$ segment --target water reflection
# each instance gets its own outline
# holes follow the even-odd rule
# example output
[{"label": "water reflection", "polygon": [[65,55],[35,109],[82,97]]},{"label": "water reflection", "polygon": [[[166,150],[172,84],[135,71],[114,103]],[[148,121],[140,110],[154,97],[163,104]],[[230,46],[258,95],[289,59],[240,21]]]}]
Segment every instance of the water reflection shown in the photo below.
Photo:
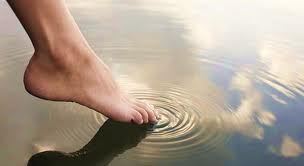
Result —
[{"label": "water reflection", "polygon": [[282,139],[282,141],[280,147],[276,147],[272,146],[269,147],[270,151],[277,155],[282,156],[288,158],[292,158],[297,157],[304,153],[304,149],[303,148],[298,142],[288,135],[284,135]]},{"label": "water reflection", "polygon": [[263,128],[258,125],[258,122],[264,125],[272,126],[276,119],[273,113],[268,111],[263,107],[262,100],[263,100],[262,95],[254,86],[252,74],[250,71],[241,71],[235,75],[232,79],[231,88],[241,91],[242,98],[240,104],[234,113],[237,119],[231,120],[236,122],[235,128],[240,128],[240,132],[245,134],[251,136],[261,139],[263,138],[264,132]]},{"label": "water reflection", "polygon": [[[296,158],[294,165],[303,165],[303,122],[302,118],[304,81],[303,36],[303,22],[299,21],[303,18],[302,2],[298,0],[268,1],[258,0],[250,2],[238,0],[232,3],[224,0],[191,0],[183,2],[173,0],[163,1],[158,0],[150,1],[146,0],[136,1],[131,0],[121,1],[110,0],[102,1],[93,0],[87,1],[69,0],[69,6],[86,37],[95,50],[111,67],[117,80],[128,91],[138,98],[152,103],[160,110],[162,118],[152,132],[135,147],[114,158],[110,151],[104,156],[109,156],[110,165],[227,165],[259,165],[287,165],[290,158]],[[0,163],[6,165],[24,165],[32,154],[48,150],[65,152],[68,157],[88,142],[105,121],[104,117],[86,108],[72,104],[47,102],[32,98],[22,89],[22,76],[25,65],[32,52],[28,39],[8,7],[1,6],[0,21],[7,23],[0,27],[0,88],[1,92],[0,132],[5,134],[1,137],[0,145],[4,150]],[[83,153],[73,158],[88,162],[105,162],[105,157]],[[37,158],[50,157],[63,154],[62,153],[40,153]],[[103,144],[94,138],[94,142],[99,145]],[[88,161],[85,156],[95,156]],[[100,130],[97,135],[105,137]],[[120,133],[108,133],[112,136]],[[97,148],[92,151],[102,151]],[[18,104],[11,104],[12,100]]]},{"label": "water reflection", "polygon": [[[284,45],[271,42],[266,42],[262,44],[259,52],[261,63],[265,66],[260,72],[262,73],[259,77],[262,81],[283,94],[288,97],[294,98],[298,95],[304,95],[304,56],[296,49],[294,49],[289,46]],[[284,102],[280,98],[279,101]]]},{"label": "water reflection", "polygon": [[212,100],[212,96],[205,97],[201,96],[195,96],[184,89],[175,87],[175,86],[171,84],[167,86],[163,85],[162,90],[141,90],[133,91],[133,94],[138,98],[149,102],[155,105],[159,110],[161,117],[160,121],[155,127],[150,136],[143,140],[142,144],[139,145],[129,157],[139,160],[143,163],[151,163],[161,159],[160,163],[175,163],[188,161],[190,158],[202,161],[203,158],[211,153],[219,155],[221,153],[218,149],[224,149],[224,146],[230,135],[221,129],[224,128],[222,123],[217,118],[219,114],[227,111],[225,107],[218,105]]},{"label": "water reflection", "polygon": [[150,125],[146,125],[140,126],[136,125],[117,122],[111,120],[107,120],[101,127],[87,145],[75,152],[68,153],[57,151],[44,151],[36,154],[31,157],[28,163],[28,166],[42,166],[40,165],[49,166],[77,166],[98,165],[102,166],[104,165],[108,165],[114,157],[128,149],[129,149],[137,145],[146,135],[147,131],[150,127]]}]

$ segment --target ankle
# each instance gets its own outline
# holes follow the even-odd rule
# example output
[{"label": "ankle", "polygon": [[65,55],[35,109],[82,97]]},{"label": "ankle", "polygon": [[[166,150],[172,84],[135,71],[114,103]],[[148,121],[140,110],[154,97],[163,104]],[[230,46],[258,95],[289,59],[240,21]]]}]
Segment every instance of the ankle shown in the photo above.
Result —
[{"label": "ankle", "polygon": [[58,67],[62,67],[73,66],[76,64],[87,63],[89,62],[90,58],[94,53],[90,47],[85,43],[81,42],[78,43],[65,40],[66,41],[61,40],[63,41],[59,41],[55,44],[47,45],[47,44],[35,49],[35,51],[34,56],[38,57],[44,61],[52,64]]}]

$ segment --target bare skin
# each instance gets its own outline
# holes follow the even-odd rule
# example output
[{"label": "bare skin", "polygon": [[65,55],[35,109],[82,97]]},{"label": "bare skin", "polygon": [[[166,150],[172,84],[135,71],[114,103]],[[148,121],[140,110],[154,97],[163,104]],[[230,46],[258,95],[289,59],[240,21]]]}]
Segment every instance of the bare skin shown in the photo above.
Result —
[{"label": "bare skin", "polygon": [[125,122],[133,122],[139,124],[151,122],[153,123],[157,121],[157,112],[152,105],[143,102],[131,97],[122,91],[113,78],[110,70],[107,66],[93,51],[81,33],[77,25],[66,6],[64,0],[8,0],[9,4],[22,24],[30,38],[33,44],[35,51],[26,69],[24,76],[24,84],[27,91],[31,94],[40,98],[48,100],[75,102],[88,107],[114,120]]}]

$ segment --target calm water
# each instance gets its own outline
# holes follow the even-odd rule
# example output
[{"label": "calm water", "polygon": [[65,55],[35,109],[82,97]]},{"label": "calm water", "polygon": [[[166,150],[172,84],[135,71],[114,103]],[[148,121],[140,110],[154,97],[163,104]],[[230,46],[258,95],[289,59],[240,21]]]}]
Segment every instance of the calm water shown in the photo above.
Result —
[{"label": "calm water", "polygon": [[300,0],[237,0],[232,2],[223,0],[190,0],[186,1],[166,0],[126,0],[122,1],[112,0],[97,1],[69,0],[68,4],[75,18],[89,42],[102,59],[111,67],[116,78],[123,87],[138,98],[149,101],[159,108],[161,113],[161,121],[155,126],[138,126],[122,124],[106,120],[103,116],[76,104],[45,101],[30,96],[23,88],[22,75],[28,60],[33,52],[30,42],[23,29],[4,0],[0,2],[0,158],[0,165],[13,166],[25,166],[31,156],[42,151],[59,151],[41,153],[33,157],[36,161],[44,157],[48,164],[63,165],[91,165],[132,166],[136,165],[163,166],[205,165],[245,166],[267,165],[286,166],[304,166],[304,160],[304,22],[304,3]]}]

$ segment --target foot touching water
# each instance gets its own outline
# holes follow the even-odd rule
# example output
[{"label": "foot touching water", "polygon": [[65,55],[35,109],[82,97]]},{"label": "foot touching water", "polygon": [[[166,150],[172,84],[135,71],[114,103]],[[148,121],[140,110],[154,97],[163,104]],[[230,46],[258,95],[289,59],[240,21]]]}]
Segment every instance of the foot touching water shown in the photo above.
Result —
[{"label": "foot touching water", "polygon": [[64,0],[48,1],[50,0],[32,0],[28,1],[7,1],[12,8],[22,24],[30,38],[35,49],[35,52],[25,72],[24,79],[25,88],[31,94],[40,98],[50,100],[76,102],[95,110],[114,120],[125,122],[134,122],[138,124],[152,122],[156,122],[156,114],[153,107],[148,104],[144,103],[133,98],[124,93],[115,82],[108,67],[97,57],[85,39],[66,5]]},{"label": "foot touching water", "polygon": [[152,105],[143,102],[129,96],[123,92],[114,80],[109,69],[95,54],[91,49],[70,49],[64,49],[64,51],[55,53],[35,52],[28,65],[24,75],[24,84],[27,91],[31,94],[40,98],[50,100],[75,102],[93,109],[114,120],[125,122],[133,122],[139,124],[158,121],[156,117],[157,113]]}]

